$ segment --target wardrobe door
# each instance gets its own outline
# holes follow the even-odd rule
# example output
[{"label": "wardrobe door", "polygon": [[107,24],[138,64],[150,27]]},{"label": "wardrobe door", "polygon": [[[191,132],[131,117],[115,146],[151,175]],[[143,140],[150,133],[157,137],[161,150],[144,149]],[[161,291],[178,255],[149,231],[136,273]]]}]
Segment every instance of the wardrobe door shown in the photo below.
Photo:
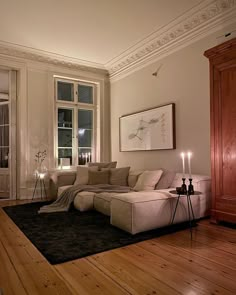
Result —
[{"label": "wardrobe door", "polygon": [[214,66],[214,85],[213,89],[214,93],[213,110],[212,118],[213,124],[213,147],[214,145],[212,167],[214,171],[215,199],[215,208],[213,208],[213,218],[220,219],[232,222],[236,221],[236,143],[236,59],[234,59],[229,62]]},{"label": "wardrobe door", "polygon": [[205,54],[209,59],[210,63],[210,75],[211,111],[211,159],[212,193],[212,220],[217,221],[221,221],[236,222],[236,39],[233,39],[206,51]]}]

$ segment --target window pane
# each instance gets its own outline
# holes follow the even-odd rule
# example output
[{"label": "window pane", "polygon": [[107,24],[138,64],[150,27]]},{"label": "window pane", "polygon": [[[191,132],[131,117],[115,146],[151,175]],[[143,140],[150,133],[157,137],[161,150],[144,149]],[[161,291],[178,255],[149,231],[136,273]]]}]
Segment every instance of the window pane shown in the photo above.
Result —
[{"label": "window pane", "polygon": [[60,148],[58,150],[58,165],[60,165],[60,158],[69,158],[70,160],[70,165],[72,165],[72,149],[66,148],[68,149],[64,149]]},{"label": "window pane", "polygon": [[78,165],[85,165],[87,163],[92,161],[92,149],[90,148],[79,148],[78,151]]},{"label": "window pane", "polygon": [[92,86],[84,85],[78,85],[78,101],[84,103],[93,104],[93,88]]},{"label": "window pane", "polygon": [[9,152],[9,148],[1,148],[0,146],[0,168],[8,168],[8,160]]},{"label": "window pane", "polygon": [[84,133],[79,135],[78,139],[79,143],[79,147],[92,147],[92,131],[90,130],[85,130]]},{"label": "window pane", "polygon": [[57,84],[58,100],[69,101],[74,101],[74,85],[72,83],[62,82],[58,81]]},{"label": "window pane", "polygon": [[59,128],[58,131],[58,147],[72,147],[72,129],[65,129]]},{"label": "window pane", "polygon": [[83,147],[84,148],[92,148],[93,140],[93,111],[89,110],[80,109],[79,111],[78,109],[78,144],[79,148]]},{"label": "window pane", "polygon": [[93,111],[89,110],[80,109],[79,111],[78,109],[78,128],[81,129],[93,129]]},{"label": "window pane", "polygon": [[70,160],[70,165],[72,165],[72,146],[73,140],[72,142],[73,132],[73,110],[71,109],[67,109],[59,108],[58,111],[58,165],[60,165],[60,158],[69,158]]},{"label": "window pane", "polygon": [[0,126],[0,147],[8,147],[9,145],[9,126]]},{"label": "window pane", "polygon": [[58,127],[63,127],[72,128],[72,110],[70,109],[58,109]]},{"label": "window pane", "polygon": [[8,104],[4,104],[6,105],[0,105],[0,125],[4,125],[9,124],[9,113]]}]

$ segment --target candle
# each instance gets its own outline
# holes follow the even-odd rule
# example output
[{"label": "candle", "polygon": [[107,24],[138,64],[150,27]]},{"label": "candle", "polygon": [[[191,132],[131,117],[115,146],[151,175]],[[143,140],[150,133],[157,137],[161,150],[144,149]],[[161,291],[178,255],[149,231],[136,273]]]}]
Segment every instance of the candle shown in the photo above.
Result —
[{"label": "candle", "polygon": [[190,180],[192,178],[191,169],[191,159],[192,153],[190,152],[187,153],[188,157],[188,162],[189,176]]},{"label": "candle", "polygon": [[183,174],[183,178],[185,178],[185,153],[182,152],[181,154],[182,160]]}]

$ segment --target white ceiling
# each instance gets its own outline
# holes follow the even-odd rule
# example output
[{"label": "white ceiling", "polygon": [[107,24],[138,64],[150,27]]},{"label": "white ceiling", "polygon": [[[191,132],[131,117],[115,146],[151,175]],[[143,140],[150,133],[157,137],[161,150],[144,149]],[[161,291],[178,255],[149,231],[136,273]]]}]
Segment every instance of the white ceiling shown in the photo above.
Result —
[{"label": "white ceiling", "polygon": [[163,27],[195,6],[204,0],[82,0],[0,0],[1,17],[0,18],[0,41],[6,42],[75,58],[95,63],[99,65],[105,65],[155,31]]}]

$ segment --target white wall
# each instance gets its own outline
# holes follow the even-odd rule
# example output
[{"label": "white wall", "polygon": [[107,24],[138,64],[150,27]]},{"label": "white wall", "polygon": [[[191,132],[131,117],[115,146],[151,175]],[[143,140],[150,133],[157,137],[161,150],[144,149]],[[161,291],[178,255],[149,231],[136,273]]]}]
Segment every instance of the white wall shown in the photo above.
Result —
[{"label": "white wall", "polygon": [[[209,84],[209,70],[207,58],[203,56],[204,51],[216,45],[216,36],[220,36],[218,32],[170,55],[115,82],[111,83],[111,135],[112,159],[118,161],[119,166],[130,166],[133,168],[138,168],[153,169],[161,167],[169,169],[181,170],[180,152],[189,150],[193,152],[193,173],[210,174],[210,107]],[[176,150],[170,150],[123,152],[119,152],[119,117],[131,113],[162,105],[175,102],[176,108]],[[161,64],[162,66],[157,77],[151,75]]]},{"label": "white wall", "polygon": [[0,93],[9,93],[9,76],[8,71],[0,70]]},{"label": "white wall", "polygon": [[98,124],[99,128],[97,131],[101,147],[99,154],[101,160],[105,161],[110,159],[110,135],[109,112],[107,112],[107,106],[109,106],[109,86],[107,82],[108,78],[104,72],[96,72],[82,69],[76,69],[53,65],[41,62],[31,61],[26,59],[9,56],[7,58],[0,55],[0,68],[17,69],[18,81],[17,112],[17,181],[18,185],[17,192],[19,198],[23,199],[32,197],[35,179],[33,174],[36,167],[35,158],[35,154],[40,150],[47,150],[47,156],[44,165],[50,170],[54,170],[56,161],[55,156],[55,129],[56,131],[55,121],[54,76],[56,75],[90,81],[96,83],[98,87],[99,104],[98,108],[101,113]]}]

